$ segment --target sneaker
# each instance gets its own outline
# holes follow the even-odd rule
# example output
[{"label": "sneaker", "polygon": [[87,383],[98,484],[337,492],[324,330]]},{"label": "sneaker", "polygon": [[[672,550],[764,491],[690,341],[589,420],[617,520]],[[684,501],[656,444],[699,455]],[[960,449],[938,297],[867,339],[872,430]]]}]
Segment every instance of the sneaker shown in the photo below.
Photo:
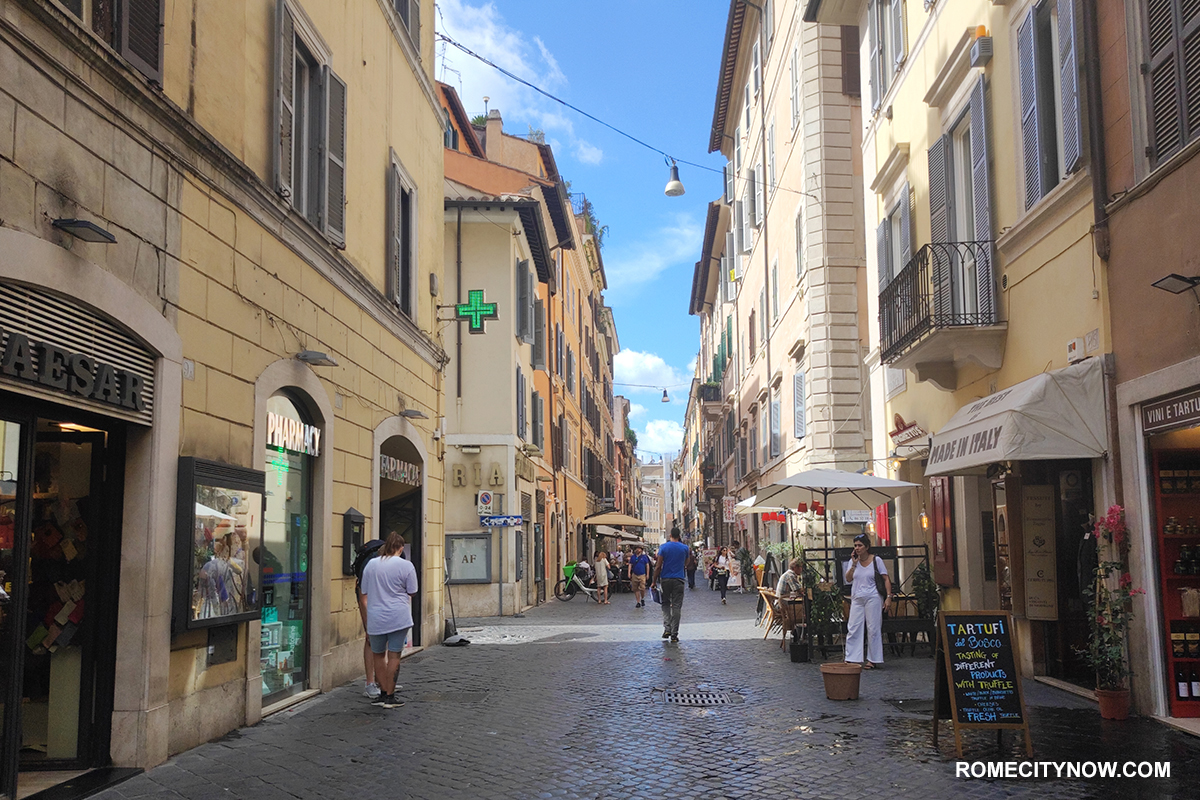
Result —
[{"label": "sneaker", "polygon": [[670,632],[666,631],[664,631],[661,638],[665,640],[670,638],[671,636]]},{"label": "sneaker", "polygon": [[381,691],[378,684],[373,682],[370,682],[366,684],[364,693],[366,697],[372,700],[378,699],[381,695]]},{"label": "sneaker", "polygon": [[722,605],[726,605],[727,603],[725,598],[722,598],[721,603],[722,601]]},{"label": "sneaker", "polygon": [[381,695],[379,700],[372,704],[373,705],[389,709],[397,708],[403,706],[404,702],[396,698],[394,693],[390,695]]},{"label": "sneaker", "polygon": [[678,643],[679,639],[678,635],[672,635],[669,640],[673,643]]}]

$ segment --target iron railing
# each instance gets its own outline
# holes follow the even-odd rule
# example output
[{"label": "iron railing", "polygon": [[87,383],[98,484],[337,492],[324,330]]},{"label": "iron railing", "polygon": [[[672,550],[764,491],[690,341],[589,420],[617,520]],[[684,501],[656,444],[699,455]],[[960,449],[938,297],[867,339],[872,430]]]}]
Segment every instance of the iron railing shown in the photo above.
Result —
[{"label": "iron railing", "polygon": [[[987,286],[986,302],[980,302],[979,281],[993,282],[992,258],[992,241],[928,243],[918,250],[897,276],[881,289],[879,300],[879,315],[881,342],[881,359],[885,364],[893,361],[934,330],[951,327],[989,325],[997,321],[994,287]],[[970,286],[964,285],[971,273],[977,277]],[[955,299],[968,292],[962,303]]]},{"label": "iron railing", "polygon": [[722,394],[721,387],[717,382],[701,384],[698,388],[699,401],[704,402],[713,402],[720,403],[722,400]]}]

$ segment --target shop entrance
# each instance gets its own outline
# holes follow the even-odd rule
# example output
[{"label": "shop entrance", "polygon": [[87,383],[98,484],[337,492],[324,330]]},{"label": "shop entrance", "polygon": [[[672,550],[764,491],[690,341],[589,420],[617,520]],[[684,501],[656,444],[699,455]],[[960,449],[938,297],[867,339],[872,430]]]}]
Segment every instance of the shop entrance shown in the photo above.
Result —
[{"label": "shop entrance", "polygon": [[380,538],[386,539],[388,533],[394,530],[405,538],[406,543],[403,554],[414,565],[420,589],[412,599],[413,628],[411,634],[411,646],[419,646],[421,642],[422,597],[429,588],[424,585],[422,503],[423,464],[418,450],[404,436],[393,436],[384,441],[380,450],[379,512],[380,520],[378,531]]},{"label": "shop entrance", "polygon": [[116,623],[121,547],[121,521],[124,475],[124,424],[48,404],[31,403],[0,392],[0,587],[0,712],[3,718],[3,737],[0,741],[0,791],[17,798],[72,778],[76,773],[108,763],[114,690]]}]

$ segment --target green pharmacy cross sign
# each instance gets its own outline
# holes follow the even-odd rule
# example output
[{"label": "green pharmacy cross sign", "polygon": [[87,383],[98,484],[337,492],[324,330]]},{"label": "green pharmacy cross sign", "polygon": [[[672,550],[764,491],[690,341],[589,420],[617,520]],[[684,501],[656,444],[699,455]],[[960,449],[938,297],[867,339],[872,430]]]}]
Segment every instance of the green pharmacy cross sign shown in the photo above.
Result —
[{"label": "green pharmacy cross sign", "polygon": [[484,302],[484,290],[469,290],[468,295],[468,303],[455,305],[456,317],[459,321],[469,321],[469,332],[473,334],[481,334],[485,332],[484,320],[498,320],[498,304]]}]

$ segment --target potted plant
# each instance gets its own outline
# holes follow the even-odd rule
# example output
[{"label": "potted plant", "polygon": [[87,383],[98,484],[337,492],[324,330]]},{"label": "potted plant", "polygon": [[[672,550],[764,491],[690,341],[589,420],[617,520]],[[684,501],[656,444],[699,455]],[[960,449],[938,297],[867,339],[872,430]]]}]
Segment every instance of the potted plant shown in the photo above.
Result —
[{"label": "potted plant", "polygon": [[1129,539],[1122,506],[1112,505],[1104,516],[1094,521],[1094,530],[1100,557],[1093,581],[1083,592],[1089,604],[1088,624],[1089,628],[1087,647],[1079,650],[1080,655],[1096,672],[1096,693],[1102,717],[1109,719],[1126,719],[1129,713],[1130,693],[1128,680],[1131,673],[1127,655],[1127,631],[1133,616],[1133,597],[1145,591],[1134,587],[1127,565]]}]

